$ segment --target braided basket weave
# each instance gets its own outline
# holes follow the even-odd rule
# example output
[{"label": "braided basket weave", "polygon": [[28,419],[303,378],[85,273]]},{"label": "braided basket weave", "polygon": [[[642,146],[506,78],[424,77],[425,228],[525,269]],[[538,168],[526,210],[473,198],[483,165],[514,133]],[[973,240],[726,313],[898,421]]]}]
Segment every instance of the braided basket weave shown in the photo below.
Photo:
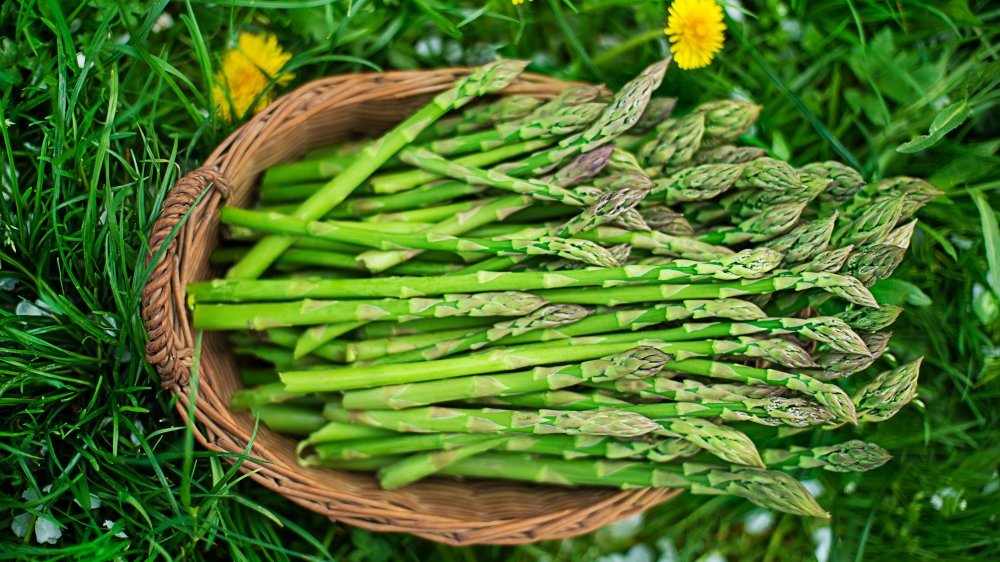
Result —
[{"label": "braided basket weave", "polygon": [[[222,273],[209,265],[209,256],[219,242],[219,206],[247,206],[253,202],[256,182],[263,171],[274,164],[298,159],[309,149],[359,135],[372,135],[386,130],[416,110],[468,69],[458,69],[337,76],[312,82],[276,101],[230,136],[208,158],[203,165],[180,179],[165,199],[150,237],[150,259],[159,259],[142,296],[142,313],[149,338],[146,360],[156,367],[165,388],[178,395],[177,408],[184,419],[189,415],[191,370],[196,336],[185,303],[185,284],[215,277]],[[337,521],[377,531],[405,532],[448,544],[516,544],[583,534],[640,512],[677,494],[677,490],[643,489],[624,491],[595,488],[574,489],[487,480],[458,481],[434,478],[391,491],[382,490],[372,475],[300,467],[295,459],[294,440],[260,427],[248,456],[268,462],[245,461],[241,467],[257,481],[297,503]],[[205,333],[199,359],[197,399],[194,406],[197,440],[212,451],[240,454],[247,450],[255,420],[245,412],[231,412],[228,406],[231,395],[242,387],[235,359],[222,333]],[[549,98],[571,84],[528,73],[504,91]]]}]

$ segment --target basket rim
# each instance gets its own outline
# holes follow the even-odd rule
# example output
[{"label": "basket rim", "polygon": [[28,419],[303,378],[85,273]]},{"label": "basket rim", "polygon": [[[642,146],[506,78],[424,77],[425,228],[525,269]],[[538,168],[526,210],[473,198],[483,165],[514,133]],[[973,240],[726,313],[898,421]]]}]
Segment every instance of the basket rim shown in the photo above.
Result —
[{"label": "basket rim", "polygon": [[[299,127],[312,116],[307,105],[328,89],[347,88],[351,83],[368,81],[378,87],[388,86],[400,100],[443,90],[458,76],[471,71],[466,67],[430,70],[338,75],[311,81],[282,96],[225,138],[199,167],[178,180],[165,197],[150,233],[147,265],[161,254],[142,292],[142,314],[149,337],[146,360],[155,366],[164,386],[177,396],[175,405],[185,424],[191,423],[196,438],[203,447],[216,452],[233,454],[257,450],[254,442],[243,448],[216,410],[205,407],[206,396],[212,397],[213,388],[198,384],[198,396],[192,401],[190,379],[195,359],[193,340],[185,334],[192,331],[187,312],[182,265],[194,231],[219,220],[217,213],[199,214],[230,198],[236,182],[253,182],[262,170],[244,170],[247,160],[273,135]],[[328,489],[319,502],[314,488],[297,490],[294,473],[303,473],[297,465],[294,472],[265,459],[245,459],[239,468],[256,481],[296,503],[337,521],[375,531],[400,531],[454,546],[473,544],[519,544],[585,534],[611,522],[632,516],[679,494],[680,490],[642,488],[624,491],[607,491],[606,498],[581,509],[564,509],[525,519],[485,520],[420,513],[400,505],[394,505]],[[555,91],[574,84],[538,74],[526,73],[501,94],[548,89]],[[504,486],[537,490],[539,485],[505,482]],[[448,486],[471,486],[475,481],[448,481]]]}]

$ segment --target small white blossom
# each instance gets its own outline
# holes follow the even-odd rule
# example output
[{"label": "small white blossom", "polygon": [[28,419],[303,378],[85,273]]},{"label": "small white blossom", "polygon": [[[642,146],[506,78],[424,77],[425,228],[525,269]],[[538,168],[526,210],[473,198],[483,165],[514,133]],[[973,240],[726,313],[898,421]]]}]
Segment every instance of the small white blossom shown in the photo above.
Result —
[{"label": "small white blossom", "polygon": [[76,55],[76,59],[78,67],[81,69],[83,69],[85,65],[86,61],[86,57],[85,56],[82,52],[78,52]]},{"label": "small white blossom", "polygon": [[743,22],[746,18],[741,0],[730,0],[725,2],[723,6],[726,13],[732,21],[739,23]]},{"label": "small white blossom", "polygon": [[15,314],[19,316],[52,316],[47,306],[40,300],[36,300],[34,304],[23,300],[15,307]]},{"label": "small white blossom", "polygon": [[[106,520],[102,523],[104,527],[112,531],[115,525],[115,521],[110,520]],[[129,537],[124,531],[119,531],[114,534],[115,537],[125,539]]]},{"label": "small white blossom", "polygon": [[823,486],[819,481],[814,479],[810,479],[802,482],[802,484],[812,496],[817,497],[823,494],[824,490]]},{"label": "small white blossom", "polygon": [[814,554],[818,562],[826,562],[829,558],[832,545],[832,532],[830,526],[824,526],[814,530],[812,534],[813,541],[816,543]]},{"label": "small white blossom", "polygon": [[174,24],[174,20],[170,14],[166,12],[162,12],[156,19],[151,29],[154,34],[158,34],[167,29],[171,28]]},{"label": "small white blossom", "polygon": [[744,528],[746,532],[751,535],[759,535],[765,533],[773,527],[774,521],[774,513],[768,510],[759,508],[748,512],[744,519]]},{"label": "small white blossom", "polygon": [[670,538],[665,537],[657,540],[656,545],[660,552],[660,556],[657,560],[657,562],[679,562],[680,556],[673,542]]}]

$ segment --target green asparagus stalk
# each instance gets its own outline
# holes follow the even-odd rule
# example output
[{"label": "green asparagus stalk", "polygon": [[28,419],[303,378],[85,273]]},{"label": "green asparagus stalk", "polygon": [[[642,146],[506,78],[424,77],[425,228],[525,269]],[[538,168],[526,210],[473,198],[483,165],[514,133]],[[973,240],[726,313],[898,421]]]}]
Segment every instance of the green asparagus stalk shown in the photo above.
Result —
[{"label": "green asparagus stalk", "polygon": [[706,147],[714,146],[735,140],[741,135],[747,132],[759,116],[762,106],[737,100],[718,100],[712,102],[704,103],[696,107],[694,112],[703,114],[705,123],[704,128],[704,137],[701,144]]},{"label": "green asparagus stalk", "polygon": [[[455,162],[473,166],[489,166],[548,147],[555,143],[556,139],[547,137],[520,142],[507,144],[484,152],[466,155],[456,158]],[[374,194],[398,194],[440,180],[442,176],[421,170],[409,170],[405,171],[379,174],[371,177],[368,184]]]},{"label": "green asparagus stalk", "polygon": [[[403,248],[414,250],[440,250],[454,252],[491,253],[521,253],[535,255],[555,255],[566,259],[579,260],[601,267],[615,267],[614,258],[605,249],[590,241],[549,237],[535,240],[483,239],[460,238],[432,233],[401,234],[356,227],[344,222],[329,222],[307,221],[275,213],[264,213],[225,206],[220,213],[223,223],[251,227],[268,233],[308,237],[327,240],[360,242],[365,245],[384,250]],[[377,271],[382,266],[364,261],[365,253],[357,257],[367,269]]]},{"label": "green asparagus stalk", "polygon": [[694,234],[694,228],[682,213],[678,212],[667,206],[662,204],[654,204],[641,210],[642,215],[648,225],[653,229],[665,234],[688,237]]},{"label": "green asparagus stalk", "polygon": [[736,299],[723,299],[701,300],[693,299],[674,304],[661,303],[648,307],[607,312],[591,316],[574,323],[557,328],[543,330],[510,338],[504,343],[515,344],[557,340],[578,336],[621,331],[637,331],[660,323],[691,319],[722,318],[745,321],[762,319],[767,315],[752,303]]},{"label": "green asparagus stalk", "polygon": [[835,205],[839,205],[853,197],[856,193],[864,187],[865,183],[864,179],[856,170],[836,161],[826,161],[808,164],[799,169],[800,172],[818,176],[832,180],[820,197],[821,200],[831,202]]},{"label": "green asparagus stalk", "polygon": [[[744,466],[717,466],[688,462],[677,465],[642,462],[583,459],[563,460],[506,453],[485,453],[456,462],[441,470],[440,474],[466,477],[493,478],[500,474],[509,479],[529,482],[569,486],[607,486],[627,489],[641,487],[687,489],[696,494],[719,495],[728,494],[743,498],[760,507],[797,515],[825,518],[830,517],[801,484],[783,472]],[[394,457],[377,457],[358,461],[327,461],[324,466],[344,470],[374,470],[393,462]]]},{"label": "green asparagus stalk", "polygon": [[542,367],[520,372],[475,376],[350,391],[344,392],[343,405],[349,409],[400,409],[437,403],[500,395],[504,394],[563,388],[587,381],[608,381],[623,377],[644,378],[655,375],[671,357],[655,348],[639,347],[634,349],[597,360],[587,361],[577,364],[552,367]]},{"label": "green asparagus stalk", "polygon": [[530,293],[504,292],[469,294],[447,294],[437,298],[390,299],[341,301],[306,300],[280,303],[226,304],[196,304],[194,308],[194,324],[196,328],[210,330],[264,329],[281,326],[310,325],[342,321],[364,321],[398,319],[402,321],[422,317],[471,316],[520,316],[529,313],[546,304],[545,300]]},{"label": "green asparagus stalk", "polygon": [[697,237],[699,241],[710,244],[720,244],[727,245],[740,244],[748,242],[762,242],[784,233],[795,226],[806,206],[806,202],[792,202],[774,206],[765,213],[752,216],[739,223],[734,227],[725,227],[707,232]]},{"label": "green asparagus stalk", "polygon": [[605,411],[577,412],[541,410],[537,412],[484,409],[468,409],[433,407],[413,408],[402,410],[350,410],[327,407],[324,413],[334,421],[356,423],[403,432],[430,433],[437,432],[474,433],[520,432],[544,434],[599,435],[626,438],[638,437],[659,430],[660,425],[640,415],[625,411]]},{"label": "green asparagus stalk", "polygon": [[858,420],[875,422],[884,421],[892,417],[915,397],[920,368],[923,357],[916,360],[880,374],[874,379],[855,393],[854,400],[857,405]]},{"label": "green asparagus stalk", "polygon": [[566,324],[574,323],[588,316],[590,312],[581,306],[557,304],[541,308],[530,314],[495,324],[487,329],[467,332],[456,338],[438,339],[435,343],[409,351],[390,355],[367,364],[371,365],[388,364],[396,364],[439,359],[448,356],[455,355],[471,350],[478,350],[488,345],[505,344],[513,337],[544,329],[553,329]]},{"label": "green asparagus stalk", "polygon": [[425,134],[439,138],[457,134],[463,134],[475,131],[491,125],[517,120],[526,117],[543,102],[533,97],[524,95],[508,95],[490,103],[470,107],[464,110],[460,116],[452,118],[441,119],[425,130]]},{"label": "green asparagus stalk", "polygon": [[879,244],[892,231],[900,218],[903,203],[901,199],[886,197],[875,201],[862,212],[835,233],[834,240],[838,245],[855,244]]},{"label": "green asparagus stalk", "polygon": [[[506,345],[543,341],[554,342],[575,336],[592,336],[587,338],[581,337],[574,341],[602,342],[625,341],[641,337],[651,340],[668,341],[681,341],[762,334],[776,335],[791,334],[826,344],[838,352],[862,355],[871,355],[863,339],[837,317],[815,317],[806,319],[790,318],[770,318],[752,319],[742,322],[687,323],[673,328],[636,333],[636,331],[661,322],[683,319],[684,315],[701,314],[713,315],[734,313],[726,308],[727,304],[738,307],[735,314],[746,301],[723,302],[715,301],[702,301],[707,303],[705,309],[696,306],[674,307],[663,305],[640,311],[627,310],[616,313],[600,314],[563,327],[517,336],[504,341]],[[605,332],[618,332],[602,336],[594,336]]]},{"label": "green asparagus stalk", "polygon": [[[834,417],[829,411],[813,402],[797,398],[767,397],[758,399],[746,398],[738,402],[694,402],[690,401],[652,404],[617,405],[617,407],[639,413],[657,421],[672,418],[704,417],[717,418],[727,421],[748,422],[769,426],[789,425],[797,428],[829,423]],[[580,396],[567,404],[567,397],[560,397],[564,402],[558,406],[545,404],[546,398],[543,393],[530,393],[506,398],[519,407],[571,409],[583,411],[608,407],[601,395],[596,393],[576,393]],[[672,393],[668,391],[656,394],[669,398]]]},{"label": "green asparagus stalk", "polygon": [[[711,278],[724,279],[753,278],[769,271],[780,261],[780,254],[768,249],[758,248],[728,255],[713,261],[676,260],[668,265],[639,265],[554,272],[485,272],[442,278],[408,277],[391,277],[367,279],[361,284],[357,280],[321,279],[274,279],[254,281],[215,280],[191,284],[188,288],[189,301],[197,303],[284,300],[308,297],[319,298],[357,298],[422,296],[474,290],[488,291],[503,290],[534,290],[561,287],[614,287],[639,283],[663,283]],[[684,300],[688,298],[716,298],[723,296],[712,287],[723,287],[723,292],[744,290],[743,295],[792,288],[799,291],[820,287],[835,288],[854,294],[850,278],[828,274],[797,274],[777,274],[759,281],[748,281],[743,288],[737,284],[705,285],[699,290],[708,293],[705,297],[693,295],[676,298],[663,297],[669,300]],[[861,292],[850,298],[866,304],[870,301],[862,298],[867,291],[861,286]],[[668,293],[685,292],[679,285],[667,285]],[[659,295],[645,300],[661,300]]]},{"label": "green asparagus stalk", "polygon": [[303,357],[313,352],[318,348],[343,335],[362,326],[366,322],[344,322],[340,323],[334,323],[322,324],[308,328],[299,336],[295,343],[293,354],[295,358]]},{"label": "green asparagus stalk", "polygon": [[638,122],[630,129],[630,133],[639,134],[647,133],[653,130],[661,123],[670,117],[676,105],[677,98],[651,98],[648,103]]},{"label": "green asparagus stalk", "polygon": [[[395,127],[378,140],[364,148],[346,169],[332,180],[321,190],[302,203],[294,214],[295,218],[315,220],[323,216],[346,198],[380,166],[418,136],[425,128],[451,110],[464,106],[478,96],[500,90],[512,82],[527,65],[527,61],[501,60],[476,69],[470,75],[458,80],[452,88],[438,95],[426,106]],[[288,236],[271,236],[257,243],[242,260],[229,269],[226,276],[231,279],[256,279],[294,243],[295,238]]]},{"label": "green asparagus stalk", "polygon": [[541,290],[536,293],[555,303],[590,304],[613,306],[628,303],[731,297],[768,293],[785,290],[800,292],[812,289],[821,289],[860,306],[877,307],[877,303],[869,291],[855,278],[838,274],[803,272],[795,274],[779,272],[768,277],[710,284],[677,284],[643,285],[607,288],[601,291],[587,291],[576,288]]},{"label": "green asparagus stalk", "polygon": [[[491,324],[479,326],[460,327],[441,331],[414,333],[406,335],[362,339],[344,344],[344,355],[347,362],[368,361],[389,355],[399,354],[421,349],[440,341],[463,337],[473,331],[489,329]],[[401,323],[400,328],[406,325]]]},{"label": "green asparagus stalk", "polygon": [[259,416],[261,422],[273,431],[297,435],[305,435],[317,430],[324,425],[325,420],[318,409],[301,406],[285,404],[267,404],[255,407],[252,413]]},{"label": "green asparagus stalk", "polygon": [[846,377],[863,370],[872,365],[884,352],[891,337],[892,332],[875,332],[873,333],[866,333],[862,336],[866,346],[869,350],[869,355],[825,351],[813,354],[814,359],[822,370],[811,375],[824,382]]},{"label": "green asparagus stalk", "polygon": [[328,447],[335,447],[345,444],[363,442],[373,442],[385,439],[390,439],[397,435],[395,432],[363,425],[345,423],[327,420],[323,425],[312,432],[303,440],[298,443],[296,450],[297,454],[301,454],[304,450],[311,446],[320,445]]},{"label": "green asparagus stalk", "polygon": [[806,271],[820,273],[836,273],[840,272],[844,264],[854,249],[853,245],[849,245],[843,247],[821,252],[815,255],[811,261],[793,266],[789,271],[798,272]]},{"label": "green asparagus stalk", "polygon": [[842,271],[860,280],[865,286],[870,287],[877,281],[888,278],[902,261],[906,250],[898,246],[885,244],[866,244],[855,249],[845,262],[843,266]]},{"label": "green asparagus stalk", "polygon": [[775,191],[789,191],[798,192],[804,188],[798,172],[787,163],[770,157],[762,157],[747,163],[740,177],[736,182],[736,188]]},{"label": "green asparagus stalk", "polygon": [[698,149],[705,131],[706,117],[704,113],[693,113],[680,118],[671,119],[660,124],[657,128],[657,136],[640,147],[637,156],[648,174],[652,176],[659,176],[664,168],[671,168],[687,162]]},{"label": "green asparagus stalk", "polygon": [[567,164],[552,174],[543,178],[544,182],[563,187],[572,187],[589,180],[601,172],[610,161],[615,149],[614,144],[606,144],[579,155]]},{"label": "green asparagus stalk", "polygon": [[[428,434],[392,434],[388,436],[369,439],[339,440],[318,444],[310,464],[322,465],[325,460],[352,460],[437,450],[449,450],[469,444],[496,439],[492,434],[458,433],[432,433]],[[643,440],[620,440],[605,436],[552,434],[503,434],[505,440],[498,448],[507,451],[532,453],[557,456],[569,459],[585,457],[603,457],[611,459],[638,458],[657,447],[666,448],[667,441]],[[350,426],[385,432],[367,426]],[[700,452],[700,448],[695,447],[694,453]]]},{"label": "green asparagus stalk", "polygon": [[655,185],[650,194],[650,200],[662,201],[671,204],[690,201],[698,201],[711,199],[728,190],[736,183],[743,171],[744,165],[740,164],[718,163],[712,163],[695,166],[681,170],[669,176],[655,181]]},{"label": "green asparagus stalk", "polygon": [[485,152],[510,143],[539,138],[564,136],[584,128],[598,116],[606,105],[602,103],[587,103],[579,105],[563,107],[553,112],[523,119],[513,123],[498,123],[494,129],[481,132],[436,140],[421,146],[404,149],[399,156],[405,161],[405,155],[408,151],[419,148],[425,149],[442,156],[458,155],[473,152]]},{"label": "green asparagus stalk", "polygon": [[701,148],[693,157],[691,164],[695,165],[704,164],[738,164],[750,162],[766,156],[766,150],[757,147],[724,145],[707,148]]},{"label": "green asparagus stalk", "polygon": [[634,394],[644,400],[660,401],[667,399],[679,402],[742,402],[748,399],[754,400],[778,396],[786,392],[783,388],[764,385],[730,384],[719,383],[708,384],[692,379],[676,379],[677,373],[665,373],[661,371],[657,376],[646,379],[622,379],[605,382],[584,382],[585,386],[616,392],[622,394]]},{"label": "green asparagus stalk", "polygon": [[838,214],[834,213],[829,216],[802,223],[785,234],[766,242],[764,245],[784,254],[783,264],[787,266],[801,263],[813,259],[826,248],[832,237]]},{"label": "green asparagus stalk", "polygon": [[[747,355],[798,364],[814,365],[805,353],[793,343],[782,340],[753,340],[745,337],[734,341],[718,340],[671,342],[655,339],[655,333],[622,334],[601,337],[606,343],[586,343],[590,338],[575,338],[564,340],[557,346],[546,343],[505,347],[466,357],[458,357],[408,364],[405,369],[392,365],[305,370],[301,371],[281,371],[280,376],[289,393],[325,392],[401,384],[507,371],[557,363],[563,364],[588,360],[622,352],[640,345],[651,345],[669,354],[686,356],[735,355]],[[775,384],[798,384],[793,381],[786,381],[780,377],[797,377],[776,371],[767,375],[775,379]],[[745,376],[734,380],[744,382],[749,379]]]},{"label": "green asparagus stalk", "polygon": [[885,304],[878,308],[860,307],[850,306],[843,312],[836,315],[854,329],[860,332],[877,332],[883,330],[895,322],[897,318],[901,315],[903,311],[902,307]]},{"label": "green asparagus stalk", "polygon": [[751,384],[766,384],[780,386],[810,395],[839,419],[855,424],[858,419],[854,402],[837,386],[822,382],[805,374],[794,374],[772,369],[764,369],[743,365],[699,359],[688,359],[672,362],[668,365],[669,369],[689,374],[704,376]]},{"label": "green asparagus stalk", "polygon": [[783,469],[796,468],[810,469],[819,468],[833,472],[865,472],[880,467],[893,458],[886,450],[876,444],[857,440],[852,440],[834,445],[809,448],[794,446],[787,450],[771,449],[763,451],[762,455],[765,462],[770,468],[779,468]]},{"label": "green asparagus stalk", "polygon": [[[299,249],[293,248],[285,251],[281,258],[276,262],[276,268],[280,271],[300,271],[304,267],[322,267],[346,272],[353,271],[366,271],[364,265],[356,260],[355,255],[326,249]],[[461,269],[461,265],[453,264],[412,261],[392,268],[387,272],[399,275],[430,276],[441,276]],[[217,250],[213,255],[213,263],[221,264],[232,263],[246,255],[246,250],[239,248],[228,248],[221,251]]]},{"label": "green asparagus stalk", "polygon": [[392,490],[413,483],[436,473],[460,460],[466,459],[501,446],[509,438],[501,437],[465,445],[447,451],[435,451],[412,455],[382,468],[379,473],[379,481],[383,489]]},{"label": "green asparagus stalk", "polygon": [[433,173],[469,183],[493,187],[517,193],[528,194],[544,201],[556,201],[573,206],[586,206],[586,201],[565,188],[530,179],[518,179],[494,170],[478,168],[447,160],[425,149],[413,148],[403,151],[402,158],[406,163]]},{"label": "green asparagus stalk", "polygon": [[645,110],[653,90],[659,86],[671,59],[667,58],[646,68],[639,76],[628,83],[617,93],[600,117],[587,129],[581,133],[564,139],[554,148],[539,152],[521,161],[504,166],[504,172],[508,175],[518,177],[543,174],[569,157],[590,151],[610,142],[627,131],[638,121]]},{"label": "green asparagus stalk", "polygon": [[495,323],[495,319],[487,317],[453,317],[444,319],[429,319],[415,320],[402,324],[390,321],[376,322],[369,323],[358,329],[357,334],[360,342],[376,338],[382,338],[439,332],[444,330],[467,329],[488,326]]}]

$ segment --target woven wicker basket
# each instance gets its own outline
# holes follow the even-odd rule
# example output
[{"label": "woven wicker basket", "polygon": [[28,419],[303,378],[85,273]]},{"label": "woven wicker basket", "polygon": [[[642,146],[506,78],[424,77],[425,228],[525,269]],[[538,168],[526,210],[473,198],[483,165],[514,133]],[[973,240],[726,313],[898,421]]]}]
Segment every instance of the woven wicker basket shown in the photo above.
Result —
[{"label": "woven wicker basket", "polygon": [[[248,206],[253,200],[256,181],[266,167],[300,158],[308,149],[359,134],[374,134],[388,129],[447,87],[467,68],[429,71],[337,76],[313,82],[277,100],[224,141],[200,167],[180,179],[165,199],[151,233],[150,258],[163,252],[143,293],[143,317],[149,337],[147,360],[156,367],[164,386],[178,395],[177,408],[185,419],[190,407],[189,384],[195,338],[185,301],[185,284],[219,275],[209,264],[209,256],[218,243],[219,205]],[[481,544],[516,544],[583,534],[642,511],[675,495],[676,490],[646,489],[623,491],[594,488],[573,489],[498,481],[430,479],[394,491],[383,491],[371,475],[303,468],[297,465],[293,440],[261,427],[249,452],[250,458],[267,459],[267,463],[244,462],[241,467],[260,483],[299,504],[337,521],[377,531],[403,532],[454,545]],[[240,454],[248,448],[254,423],[250,415],[228,409],[230,395],[241,387],[234,356],[219,333],[205,333],[199,364],[197,398],[195,405],[197,439],[209,450]],[[570,84],[538,75],[525,75],[505,91],[549,98]]]}]

